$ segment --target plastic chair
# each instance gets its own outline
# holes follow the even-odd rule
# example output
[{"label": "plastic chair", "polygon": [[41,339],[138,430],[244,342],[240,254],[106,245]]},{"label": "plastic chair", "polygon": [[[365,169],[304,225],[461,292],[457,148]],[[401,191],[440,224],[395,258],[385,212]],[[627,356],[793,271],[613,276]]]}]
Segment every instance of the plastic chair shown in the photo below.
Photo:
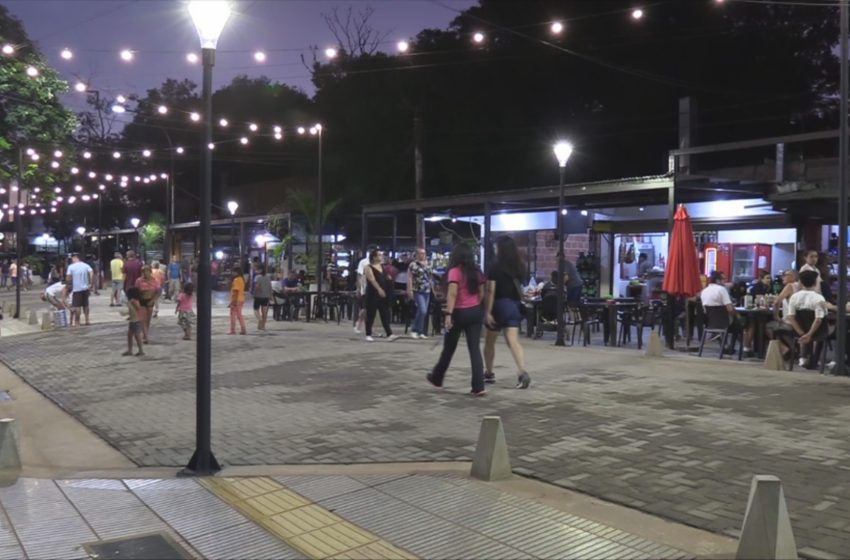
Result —
[{"label": "plastic chair", "polygon": [[[698,356],[702,356],[704,346],[705,342],[709,335],[716,335],[720,337],[720,346],[719,359],[723,359],[722,358],[726,349],[726,342],[730,335],[736,338],[736,334],[731,332],[732,321],[726,306],[704,306],[704,313],[705,324],[701,338]],[[742,337],[739,337],[739,351],[738,359],[741,360],[743,355],[743,342]]]},{"label": "plastic chair", "polygon": [[[811,343],[814,347],[813,357],[819,360],[821,373],[825,372],[829,338],[829,327],[827,319],[824,318],[817,330],[813,335]],[[814,310],[804,309],[797,309],[795,316],[796,320],[804,332],[808,332],[811,328],[815,320],[815,314]],[[791,347],[793,348],[789,371],[793,371],[794,363],[802,354],[800,345],[798,343],[799,337],[794,332]]]}]

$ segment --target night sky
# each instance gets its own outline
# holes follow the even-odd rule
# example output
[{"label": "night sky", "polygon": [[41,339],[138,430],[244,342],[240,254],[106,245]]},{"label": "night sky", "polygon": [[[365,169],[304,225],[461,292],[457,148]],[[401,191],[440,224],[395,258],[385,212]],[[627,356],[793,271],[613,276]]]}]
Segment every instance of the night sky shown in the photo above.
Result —
[{"label": "night sky", "polygon": [[[191,51],[200,52],[197,36],[183,1],[145,0],[127,1],[7,0],[3,3],[22,21],[31,39],[36,41],[51,63],[72,83],[79,77],[93,88],[112,94],[142,93],[161,84],[167,78],[188,78],[200,84],[201,67],[186,62],[186,54]],[[378,31],[389,33],[385,50],[392,51],[397,40],[411,38],[424,28],[446,28],[457,13],[426,0],[380,0],[371,2],[338,0],[244,0],[231,2],[234,12],[219,41],[214,85],[218,87],[228,83],[235,75],[268,76],[273,80],[299,87],[311,95],[313,90],[308,71],[301,63],[300,55],[313,45],[323,49],[336,43],[321,15],[337,6],[344,10],[351,6],[357,11],[371,4],[375,12],[371,21]],[[137,51],[135,60],[130,63],[121,62],[118,52],[126,48]],[[475,4],[474,0],[448,0],[454,9],[464,9]],[[82,108],[81,96],[71,94],[64,101],[74,108]],[[263,49],[268,57],[265,64],[255,63],[252,52]],[[74,52],[74,59],[66,62],[58,54],[66,46]]]}]

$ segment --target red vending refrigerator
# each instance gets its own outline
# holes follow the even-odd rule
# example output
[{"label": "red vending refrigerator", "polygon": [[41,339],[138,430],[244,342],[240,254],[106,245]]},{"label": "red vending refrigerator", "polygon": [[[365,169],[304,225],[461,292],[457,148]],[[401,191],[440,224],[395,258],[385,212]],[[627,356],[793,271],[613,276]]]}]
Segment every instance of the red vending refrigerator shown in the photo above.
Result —
[{"label": "red vending refrigerator", "polygon": [[703,274],[708,278],[713,271],[717,270],[723,272],[729,280],[730,277],[732,248],[731,244],[725,243],[706,243],[704,250]]},{"label": "red vending refrigerator", "polygon": [[763,271],[771,272],[771,268],[772,246],[767,244],[734,244],[732,250],[732,276],[729,280],[748,280],[757,278],[759,271]]}]

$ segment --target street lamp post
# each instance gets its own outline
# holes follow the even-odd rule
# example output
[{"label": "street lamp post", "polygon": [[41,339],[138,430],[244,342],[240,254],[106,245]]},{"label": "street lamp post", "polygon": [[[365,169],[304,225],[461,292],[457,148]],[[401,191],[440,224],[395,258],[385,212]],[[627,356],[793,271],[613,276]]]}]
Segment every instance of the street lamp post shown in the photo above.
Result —
[{"label": "street lamp post", "polygon": [[85,236],[86,228],[82,226],[76,227],[76,231],[80,237],[81,241],[81,251],[82,259],[85,260]]},{"label": "street lamp post", "polygon": [[227,204],[227,208],[231,215],[231,254],[237,264],[241,262],[241,255],[237,255],[236,244],[235,215],[239,205],[236,201],[229,201]]},{"label": "street lamp post", "polygon": [[[130,222],[134,229],[137,235],[136,248],[138,251],[140,248],[140,239],[139,230],[140,218],[131,218]],[[142,260],[144,260],[144,255],[142,255]]]},{"label": "street lamp post", "polygon": [[573,147],[569,142],[560,141],[554,145],[553,150],[559,165],[559,201],[556,219],[558,239],[558,285],[556,290],[558,315],[557,316],[557,331],[556,346],[565,346],[564,295],[565,258],[564,249],[564,190],[566,165],[573,151]]},{"label": "street lamp post", "polygon": [[316,267],[317,282],[316,311],[320,317],[324,317],[322,306],[322,286],[323,276],[322,272],[323,262],[323,243],[322,239],[323,227],[323,206],[322,161],[322,140],[323,126],[320,124],[315,124],[310,130],[310,134],[318,137],[318,160],[317,183],[317,217],[316,221],[317,225],[317,269]]},{"label": "street lamp post", "polygon": [[196,410],[196,449],[188,464],[180,473],[186,476],[209,476],[219,471],[220,467],[211,449],[211,287],[210,283],[211,207],[211,189],[212,155],[209,145],[212,141],[212,71],[215,59],[215,51],[218,39],[230,14],[230,7],[226,1],[212,0],[192,0],[187,7],[198,33],[202,49],[203,63],[203,84],[202,88],[204,129],[201,145],[202,159],[202,180],[199,223],[200,237],[200,255],[198,271],[197,307]]}]

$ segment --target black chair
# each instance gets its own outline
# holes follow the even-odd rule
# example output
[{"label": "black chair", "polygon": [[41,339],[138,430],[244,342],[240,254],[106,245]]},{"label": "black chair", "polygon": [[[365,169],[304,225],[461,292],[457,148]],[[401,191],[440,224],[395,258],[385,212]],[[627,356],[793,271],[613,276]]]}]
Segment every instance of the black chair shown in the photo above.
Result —
[{"label": "black chair", "polygon": [[619,338],[621,346],[631,340],[631,329],[635,329],[638,349],[642,349],[643,339],[643,332],[645,328],[650,328],[650,333],[657,328],[661,331],[663,318],[662,313],[663,307],[659,306],[647,306],[624,311],[620,319],[620,333]]},{"label": "black chair", "polygon": [[[829,324],[825,317],[813,336],[811,343],[813,347],[812,357],[816,359],[820,362],[820,372],[824,374],[825,370],[829,338]],[[814,310],[804,309],[798,309],[795,314],[795,318],[804,332],[808,332],[811,328],[815,320],[815,314]],[[799,338],[796,333],[792,332],[793,337],[791,345],[792,350],[789,371],[793,371],[794,363],[798,358],[802,357],[802,349],[798,343]]]},{"label": "black chair", "polygon": [[535,333],[534,337],[538,339],[543,337],[544,332],[557,332],[558,308],[558,298],[557,293],[550,293],[543,297],[540,303],[540,311],[537,315],[537,322],[535,328]]},{"label": "black chair", "polygon": [[719,358],[721,360],[726,350],[726,344],[729,337],[732,336],[733,340],[738,339],[739,346],[738,359],[742,361],[743,351],[743,338],[733,331],[733,323],[726,306],[704,306],[704,317],[705,321],[699,349],[698,356],[702,356],[704,346],[706,339],[710,335],[714,335],[720,337],[720,347]]},{"label": "black chair", "polygon": [[572,326],[571,345],[575,345],[576,332],[580,328],[582,336],[582,345],[587,346],[591,343],[591,326],[599,327],[601,323],[599,316],[598,308],[581,304],[577,306],[569,306],[568,311],[566,325]]}]

